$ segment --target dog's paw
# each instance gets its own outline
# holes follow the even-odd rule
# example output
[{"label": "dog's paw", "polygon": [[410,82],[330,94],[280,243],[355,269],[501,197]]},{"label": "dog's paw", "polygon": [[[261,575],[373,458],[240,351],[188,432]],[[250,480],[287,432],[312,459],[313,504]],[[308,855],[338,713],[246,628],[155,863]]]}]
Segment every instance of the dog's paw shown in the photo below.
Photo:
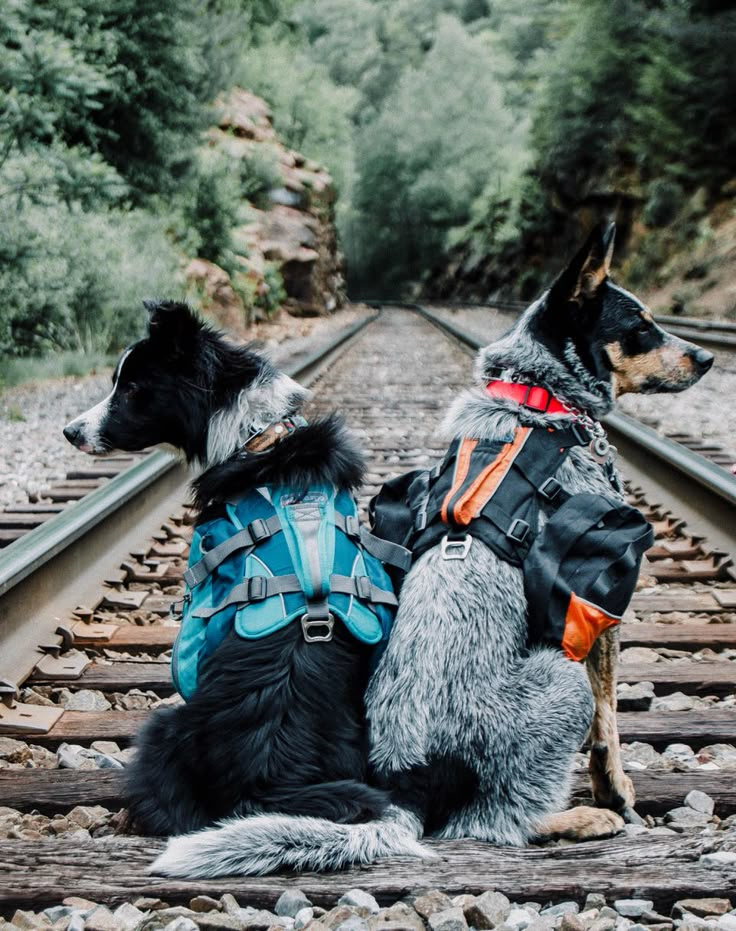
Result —
[{"label": "dog's paw", "polygon": [[581,806],[557,813],[544,817],[536,826],[535,838],[541,840],[564,839],[585,841],[610,837],[621,832],[625,823],[620,815],[609,809],[586,806]]}]

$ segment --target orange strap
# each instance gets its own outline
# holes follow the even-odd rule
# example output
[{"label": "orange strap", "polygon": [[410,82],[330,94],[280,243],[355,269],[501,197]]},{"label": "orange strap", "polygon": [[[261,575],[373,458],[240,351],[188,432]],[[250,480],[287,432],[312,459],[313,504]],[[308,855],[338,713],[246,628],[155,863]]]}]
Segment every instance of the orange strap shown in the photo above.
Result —
[{"label": "orange strap", "polygon": [[[452,507],[451,519],[457,526],[466,526],[479,514],[495,492],[527,439],[531,428],[521,426],[515,430],[514,439],[502,447],[496,459],[475,477],[468,488]],[[461,488],[467,476],[472,453],[478,441],[474,439],[463,439],[458,452],[452,486],[445,497],[441,511],[441,518],[444,523],[449,523],[448,510],[453,498]]]},{"label": "orange strap", "polygon": [[599,635],[609,627],[620,623],[620,618],[606,614],[602,609],[580,598],[573,592],[566,612],[564,634],[561,645],[564,652],[571,660],[580,661],[586,657]]}]

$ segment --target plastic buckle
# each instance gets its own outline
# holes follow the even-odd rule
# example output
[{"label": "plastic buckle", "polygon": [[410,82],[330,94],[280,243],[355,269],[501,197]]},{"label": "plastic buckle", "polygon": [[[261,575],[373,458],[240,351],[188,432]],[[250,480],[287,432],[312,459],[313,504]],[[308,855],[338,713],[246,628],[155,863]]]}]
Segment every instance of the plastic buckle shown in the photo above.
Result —
[{"label": "plastic buckle", "polygon": [[517,518],[512,523],[506,534],[507,537],[513,541],[520,544],[524,542],[529,532],[530,528],[529,524],[525,521]]},{"label": "plastic buckle", "polygon": [[270,533],[265,521],[259,518],[250,522],[247,529],[254,543],[256,543],[270,536]]},{"label": "plastic buckle", "polygon": [[250,577],[248,591],[248,598],[249,602],[256,602],[264,600],[266,596],[267,581],[265,577],[261,576]]},{"label": "plastic buckle", "polygon": [[360,529],[359,522],[356,516],[352,515],[347,515],[345,518],[345,532],[348,537],[358,540],[360,536]]},{"label": "plastic buckle", "polygon": [[371,592],[371,582],[369,576],[356,576],[355,581],[356,593],[359,598],[363,600],[370,600]]},{"label": "plastic buckle", "polygon": [[465,538],[460,540],[451,539],[446,535],[441,542],[441,555],[444,560],[464,560],[467,556],[472,543],[472,538],[470,534],[466,534]]},{"label": "plastic buckle", "polygon": [[539,489],[539,494],[549,501],[553,501],[557,496],[561,490],[561,484],[555,477],[548,477]]},{"label": "plastic buckle", "polygon": [[[301,619],[301,623],[304,639],[306,643],[329,642],[333,639],[334,617],[329,612],[325,618],[310,618],[309,614],[305,613]],[[315,634],[311,633],[313,628],[322,628],[326,631],[321,634]]]},{"label": "plastic buckle", "polygon": [[[542,413],[546,413],[551,402],[552,396],[548,390],[538,386],[526,386],[526,391],[523,399],[521,403],[532,410]],[[546,396],[546,404],[542,407],[531,403],[529,399],[532,391],[543,391]]]}]

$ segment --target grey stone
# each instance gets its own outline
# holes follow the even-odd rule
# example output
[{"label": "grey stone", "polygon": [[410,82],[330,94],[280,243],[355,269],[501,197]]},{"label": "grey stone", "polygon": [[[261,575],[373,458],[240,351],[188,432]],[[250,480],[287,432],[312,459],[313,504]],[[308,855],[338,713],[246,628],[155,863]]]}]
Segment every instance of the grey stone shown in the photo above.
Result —
[{"label": "grey stone", "polygon": [[70,917],[75,913],[75,909],[70,906],[60,905],[62,906],[55,906],[44,909],[41,914],[47,918],[53,923],[62,918]]},{"label": "grey stone", "polygon": [[378,914],[380,907],[374,896],[360,889],[356,888],[350,890],[341,896],[338,900],[338,905],[343,905],[367,908],[371,914]]},{"label": "grey stone", "polygon": [[583,911],[587,911],[594,908],[599,909],[599,910],[605,907],[607,903],[605,896],[599,893],[589,893],[586,897],[583,907]]},{"label": "grey stone", "polygon": [[[332,909],[321,917],[320,923],[330,929],[334,929],[356,915],[357,911],[353,906],[343,905],[337,905]],[[365,914],[368,914],[366,910]]]},{"label": "grey stone", "polygon": [[720,931],[736,931],[736,915],[732,914],[727,914],[729,915],[720,916],[717,921],[717,926]]},{"label": "grey stone", "polygon": [[358,915],[353,915],[336,926],[335,927],[334,931],[368,931],[369,926],[366,920]]},{"label": "grey stone", "polygon": [[713,799],[705,793],[699,790],[694,789],[687,794],[684,800],[684,805],[697,811],[711,816],[714,812],[715,803]]},{"label": "grey stone", "polygon": [[110,702],[104,697],[103,693],[95,690],[84,689],[74,692],[69,692],[62,696],[61,703],[66,710],[91,712],[98,712],[110,710],[112,706]]},{"label": "grey stone", "polygon": [[545,917],[538,916],[534,920],[527,928],[526,931],[552,931],[555,926],[555,920],[550,917]]},{"label": "grey stone", "polygon": [[619,916],[615,909],[609,906],[605,906],[600,909],[599,918],[603,919],[604,918],[616,920]]},{"label": "grey stone", "polygon": [[239,909],[236,913],[230,912],[230,915],[240,920],[243,929],[247,929],[247,931],[264,931],[276,925],[284,925],[286,917],[280,918],[265,910]]},{"label": "grey stone", "polygon": [[578,903],[571,901],[566,901],[549,907],[542,910],[541,914],[545,916],[549,915],[555,917],[560,917],[566,914],[578,914],[580,910]]},{"label": "grey stone", "polygon": [[698,811],[692,808],[684,806],[673,810],[666,813],[664,817],[665,822],[670,825],[674,825],[685,828],[694,827],[703,827],[709,823],[710,816],[704,812]]},{"label": "grey stone", "polygon": [[300,909],[295,916],[295,924],[294,925],[295,931],[299,931],[314,918],[314,909],[310,907]]},{"label": "grey stone", "polygon": [[560,927],[561,931],[585,931],[585,927],[579,916],[574,913],[567,913],[562,916]]},{"label": "grey stone", "polygon": [[188,917],[180,916],[165,926],[164,931],[200,931],[200,926]]},{"label": "grey stone", "polygon": [[647,681],[634,684],[622,683],[618,686],[617,693],[617,706],[620,711],[648,711],[655,696],[653,683]]},{"label": "grey stone", "polygon": [[639,918],[644,912],[652,910],[654,904],[652,900],[636,899],[621,899],[614,902],[614,908],[619,914],[629,918]]},{"label": "grey stone", "polygon": [[76,913],[69,921],[66,931],[85,931],[86,926],[84,917],[80,913]]},{"label": "grey stone", "polygon": [[17,909],[14,913],[11,919],[12,924],[24,931],[38,931],[39,928],[50,927],[51,922],[43,916],[38,916],[33,912]]},{"label": "grey stone", "polygon": [[282,894],[277,901],[274,910],[276,915],[294,918],[301,909],[312,907],[312,903],[300,889],[289,889]]},{"label": "grey stone", "polygon": [[113,916],[120,931],[136,931],[145,917],[145,913],[140,910],[130,903],[124,903],[114,910]]},{"label": "grey stone", "polygon": [[425,924],[416,911],[405,903],[399,902],[389,908],[380,909],[378,914],[371,916],[368,920],[369,931],[425,931]]},{"label": "grey stone", "polygon": [[435,911],[429,916],[428,925],[431,931],[467,931],[468,927],[462,908],[458,907],[452,907],[439,911]]},{"label": "grey stone", "polygon": [[477,897],[473,903],[465,908],[464,912],[467,922],[479,931],[483,931],[494,928],[504,922],[511,909],[511,904],[508,898],[500,892],[488,891]]},{"label": "grey stone", "polygon": [[708,916],[721,916],[731,911],[732,906],[730,899],[710,897],[699,897],[678,900],[674,905],[672,909],[672,915],[675,917],[685,917],[686,913],[699,917],[704,918]]},{"label": "grey stone", "polygon": [[503,923],[516,931],[523,931],[535,920],[537,915],[525,909],[516,908],[512,908]]},{"label": "grey stone", "polygon": [[118,931],[118,926],[112,912],[104,906],[99,906],[86,917],[84,926],[86,931]]},{"label": "grey stone", "polygon": [[[444,893],[438,890],[431,890],[416,897],[413,902],[413,906],[415,910],[420,916],[426,920],[435,912],[444,911],[456,907],[464,908],[464,903],[452,900]],[[472,901],[476,901],[473,896]]]},{"label": "grey stone", "polygon": [[207,895],[198,895],[191,899],[189,903],[189,907],[192,911],[199,912],[219,911],[222,907],[221,902]]},{"label": "grey stone", "polygon": [[616,919],[612,918],[605,918],[599,916],[589,927],[588,931],[613,931],[616,925]]},{"label": "grey stone", "polygon": [[669,695],[656,698],[652,703],[652,710],[658,710],[675,712],[678,711],[688,711],[693,709],[696,703],[693,697],[680,692],[675,692]]}]

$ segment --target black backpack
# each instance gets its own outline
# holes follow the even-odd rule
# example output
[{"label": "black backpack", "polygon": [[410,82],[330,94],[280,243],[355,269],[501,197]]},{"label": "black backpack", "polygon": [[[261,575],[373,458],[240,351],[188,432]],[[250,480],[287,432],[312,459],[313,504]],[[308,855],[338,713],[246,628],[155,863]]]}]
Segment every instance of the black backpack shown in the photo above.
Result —
[{"label": "black backpack", "polygon": [[[384,562],[398,591],[411,564],[430,548],[439,545],[443,559],[465,559],[475,538],[479,538],[503,559],[523,569],[528,608],[529,642],[559,645],[571,659],[583,660],[602,630],[619,622],[633,594],[643,554],[653,543],[652,527],[638,510],[612,496],[584,493],[572,495],[560,486],[555,474],[572,446],[587,444],[590,438],[576,425],[556,429],[519,427],[506,441],[480,441],[459,437],[452,442],[444,459],[433,470],[415,470],[388,481],[370,503],[372,534],[364,534],[363,545]],[[548,515],[544,526],[538,531],[541,510]]]}]

